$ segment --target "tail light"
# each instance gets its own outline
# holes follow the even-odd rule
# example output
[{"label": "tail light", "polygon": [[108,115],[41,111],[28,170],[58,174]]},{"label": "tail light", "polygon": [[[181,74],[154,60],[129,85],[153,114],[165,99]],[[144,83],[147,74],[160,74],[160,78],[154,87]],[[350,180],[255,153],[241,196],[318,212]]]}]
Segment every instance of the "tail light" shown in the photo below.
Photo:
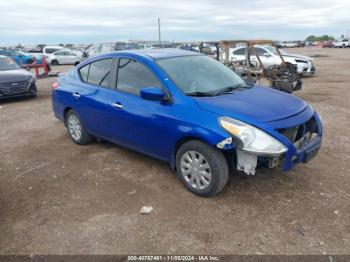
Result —
[{"label": "tail light", "polygon": [[55,89],[59,86],[59,83],[58,82],[54,82],[54,84],[53,82],[51,86],[53,91]]}]

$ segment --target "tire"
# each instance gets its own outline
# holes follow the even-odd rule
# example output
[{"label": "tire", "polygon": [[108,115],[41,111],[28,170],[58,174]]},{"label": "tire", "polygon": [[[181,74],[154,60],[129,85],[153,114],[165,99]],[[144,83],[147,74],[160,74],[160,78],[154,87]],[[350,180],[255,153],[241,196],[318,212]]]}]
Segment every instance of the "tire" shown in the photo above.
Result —
[{"label": "tire", "polygon": [[34,61],[31,59],[30,58],[27,62],[27,64],[32,64]]},{"label": "tire", "polygon": [[51,65],[59,65],[58,61],[56,60],[52,60],[51,63]]},{"label": "tire", "polygon": [[75,61],[74,66],[76,66],[80,63],[78,62],[76,62]]},{"label": "tire", "polygon": [[[197,195],[204,197],[212,197],[221,191],[227,183],[229,171],[227,162],[224,155],[221,151],[202,142],[197,140],[192,140],[183,144],[178,150],[176,154],[176,171],[178,176],[188,190]],[[205,172],[205,176],[201,175]]]},{"label": "tire", "polygon": [[65,122],[68,130],[68,132],[73,142],[80,145],[85,145],[89,143],[93,140],[93,138],[86,130],[82,124],[80,119],[78,115],[74,110],[70,110],[67,114]]}]

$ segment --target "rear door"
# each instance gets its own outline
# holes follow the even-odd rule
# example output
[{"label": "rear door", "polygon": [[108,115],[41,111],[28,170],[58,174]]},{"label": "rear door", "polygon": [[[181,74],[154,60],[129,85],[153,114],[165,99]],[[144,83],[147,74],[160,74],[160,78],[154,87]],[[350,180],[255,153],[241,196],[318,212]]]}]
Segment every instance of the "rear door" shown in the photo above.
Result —
[{"label": "rear door", "polygon": [[81,85],[77,86],[72,94],[75,100],[74,104],[74,108],[78,113],[84,125],[90,133],[98,137],[110,139],[112,131],[108,128],[111,126],[112,116],[114,109],[112,106],[110,101],[116,100],[117,93],[113,90],[112,90],[114,74],[115,58],[104,58],[86,65],[78,70],[81,80]]},{"label": "rear door", "polygon": [[65,64],[65,60],[64,51],[58,51],[54,53],[55,58],[58,62],[60,64]]},{"label": "rear door", "polygon": [[78,56],[74,53],[69,51],[65,51],[65,54],[66,64],[73,64],[78,60]]}]

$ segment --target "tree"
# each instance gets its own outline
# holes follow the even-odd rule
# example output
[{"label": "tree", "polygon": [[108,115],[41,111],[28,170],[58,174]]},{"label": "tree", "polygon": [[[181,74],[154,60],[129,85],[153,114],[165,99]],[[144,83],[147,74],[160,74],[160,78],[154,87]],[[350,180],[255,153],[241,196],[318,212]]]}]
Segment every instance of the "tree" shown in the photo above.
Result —
[{"label": "tree", "polygon": [[307,37],[305,41],[311,41],[309,42],[320,41],[325,41],[334,40],[334,37],[332,36],[327,35],[319,36],[311,35]]}]

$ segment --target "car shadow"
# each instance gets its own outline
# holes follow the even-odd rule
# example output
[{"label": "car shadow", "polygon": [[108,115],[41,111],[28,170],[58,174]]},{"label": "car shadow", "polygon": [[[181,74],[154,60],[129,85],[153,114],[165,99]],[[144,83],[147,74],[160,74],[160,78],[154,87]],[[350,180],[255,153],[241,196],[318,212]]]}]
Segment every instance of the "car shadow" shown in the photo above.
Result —
[{"label": "car shadow", "polygon": [[21,97],[14,97],[10,98],[12,97],[4,98],[0,99],[0,104],[8,104],[15,103],[23,101],[33,100],[37,98],[36,97],[28,96],[25,96]]}]

